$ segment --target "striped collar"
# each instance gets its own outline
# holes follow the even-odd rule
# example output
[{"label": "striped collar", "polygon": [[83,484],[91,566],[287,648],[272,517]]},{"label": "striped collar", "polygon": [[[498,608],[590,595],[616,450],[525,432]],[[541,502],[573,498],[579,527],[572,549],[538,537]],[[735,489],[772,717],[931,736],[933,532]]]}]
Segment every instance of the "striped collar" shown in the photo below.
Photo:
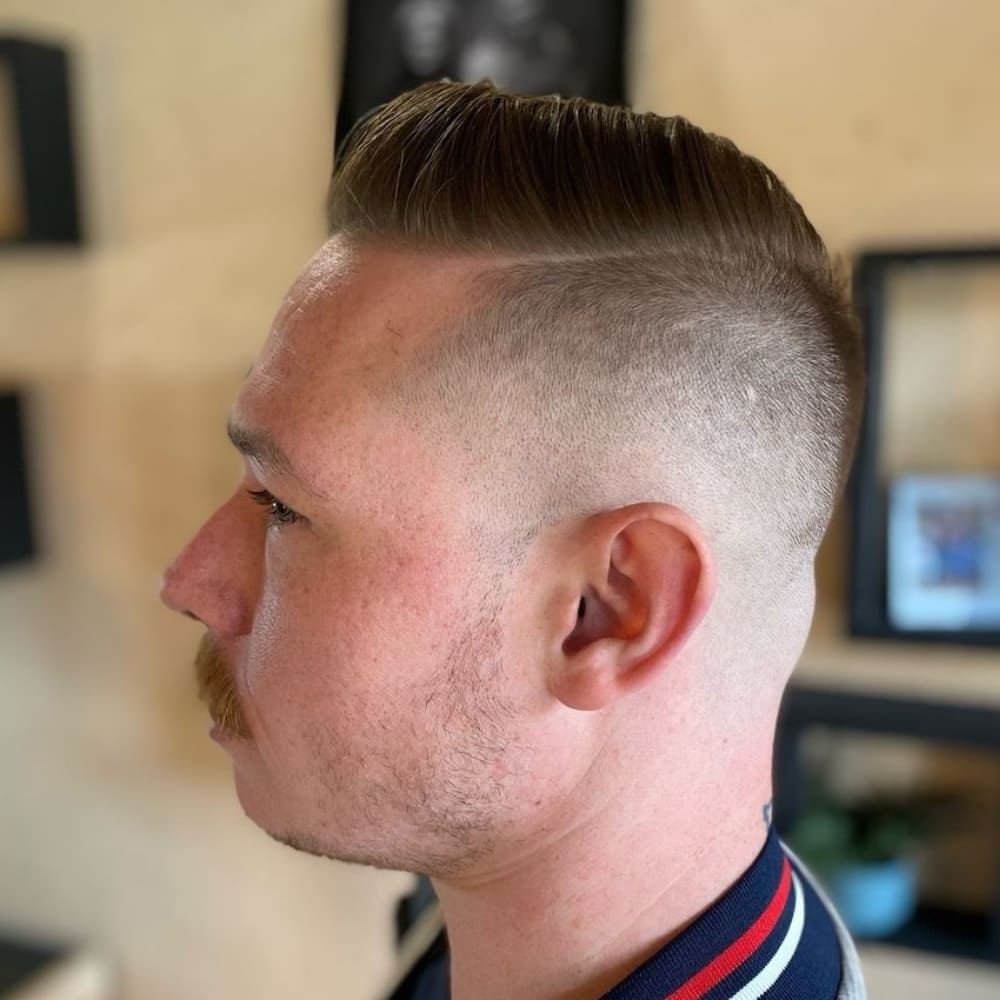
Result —
[{"label": "striped collar", "polygon": [[768,1000],[835,1000],[841,976],[841,951],[829,913],[784,851],[773,825],[760,854],[742,877],[704,913],[608,993],[602,1000],[755,1000],[766,995]]}]

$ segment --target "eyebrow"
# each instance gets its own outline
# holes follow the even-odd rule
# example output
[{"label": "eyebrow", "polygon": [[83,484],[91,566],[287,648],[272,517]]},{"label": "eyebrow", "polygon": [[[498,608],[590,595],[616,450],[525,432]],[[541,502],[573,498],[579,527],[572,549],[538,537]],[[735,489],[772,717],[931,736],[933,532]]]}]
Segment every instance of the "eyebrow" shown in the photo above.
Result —
[{"label": "eyebrow", "polygon": [[231,419],[227,423],[227,435],[232,444],[242,455],[255,461],[272,473],[293,479],[309,492],[318,498],[328,500],[327,495],[296,470],[288,456],[268,431],[240,424]]}]

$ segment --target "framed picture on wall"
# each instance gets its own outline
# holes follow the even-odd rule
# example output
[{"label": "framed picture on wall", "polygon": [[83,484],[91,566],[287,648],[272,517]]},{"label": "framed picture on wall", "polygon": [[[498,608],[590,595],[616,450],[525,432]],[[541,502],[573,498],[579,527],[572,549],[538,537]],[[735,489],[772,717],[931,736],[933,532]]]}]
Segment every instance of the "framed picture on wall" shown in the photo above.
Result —
[{"label": "framed picture on wall", "polygon": [[625,51],[627,0],[348,0],[336,140],[338,148],[354,123],[373,108],[426,81],[445,78],[472,83],[486,78],[502,89],[525,94],[558,93],[566,97],[579,96],[612,104],[625,102]]},{"label": "framed picture on wall", "polygon": [[0,566],[28,559],[35,554],[36,546],[29,500],[24,394],[12,388],[0,387]]},{"label": "framed picture on wall", "polygon": [[855,266],[855,295],[865,339],[867,373],[866,409],[848,495],[852,522],[849,591],[849,630],[854,636],[1000,646],[1000,247],[889,250],[860,254]]},{"label": "framed picture on wall", "polygon": [[82,242],[71,109],[69,56],[63,47],[34,39],[0,35],[0,245]]}]

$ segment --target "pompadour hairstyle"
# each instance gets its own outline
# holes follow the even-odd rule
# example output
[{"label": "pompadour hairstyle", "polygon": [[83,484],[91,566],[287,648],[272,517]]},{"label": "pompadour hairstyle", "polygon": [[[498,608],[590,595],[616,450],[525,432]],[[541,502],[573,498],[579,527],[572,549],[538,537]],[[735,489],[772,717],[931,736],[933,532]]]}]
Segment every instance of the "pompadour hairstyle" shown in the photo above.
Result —
[{"label": "pompadour hairstyle", "polygon": [[362,243],[498,259],[478,283],[476,299],[450,336],[435,338],[384,389],[386,398],[425,421],[429,432],[450,435],[482,469],[494,515],[506,514],[529,538],[543,525],[619,503],[649,500],[677,503],[700,521],[713,545],[743,562],[811,561],[843,488],[855,446],[864,387],[859,333],[846,293],[820,237],[783,183],[760,161],[686,120],[573,99],[513,96],[487,85],[444,82],[422,85],[379,108],[351,132],[331,181],[327,206],[331,232]]}]

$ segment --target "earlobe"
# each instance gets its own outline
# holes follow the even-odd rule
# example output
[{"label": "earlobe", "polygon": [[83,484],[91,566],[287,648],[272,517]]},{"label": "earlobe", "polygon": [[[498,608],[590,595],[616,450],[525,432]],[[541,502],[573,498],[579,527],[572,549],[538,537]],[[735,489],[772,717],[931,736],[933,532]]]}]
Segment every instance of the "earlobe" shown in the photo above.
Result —
[{"label": "earlobe", "polygon": [[[660,516],[632,516],[604,550],[603,571],[567,611],[573,622],[561,645],[558,667],[550,677],[550,692],[571,709],[596,711],[651,680],[670,664],[706,613],[714,592],[714,568],[692,522],[674,508],[663,505],[639,505]],[[630,509],[613,512],[622,516]]]},{"label": "earlobe", "polygon": [[551,692],[560,701],[569,708],[581,711],[598,711],[612,703],[621,693],[615,682],[615,671],[587,662],[578,665],[581,669],[559,675],[552,685]]}]

